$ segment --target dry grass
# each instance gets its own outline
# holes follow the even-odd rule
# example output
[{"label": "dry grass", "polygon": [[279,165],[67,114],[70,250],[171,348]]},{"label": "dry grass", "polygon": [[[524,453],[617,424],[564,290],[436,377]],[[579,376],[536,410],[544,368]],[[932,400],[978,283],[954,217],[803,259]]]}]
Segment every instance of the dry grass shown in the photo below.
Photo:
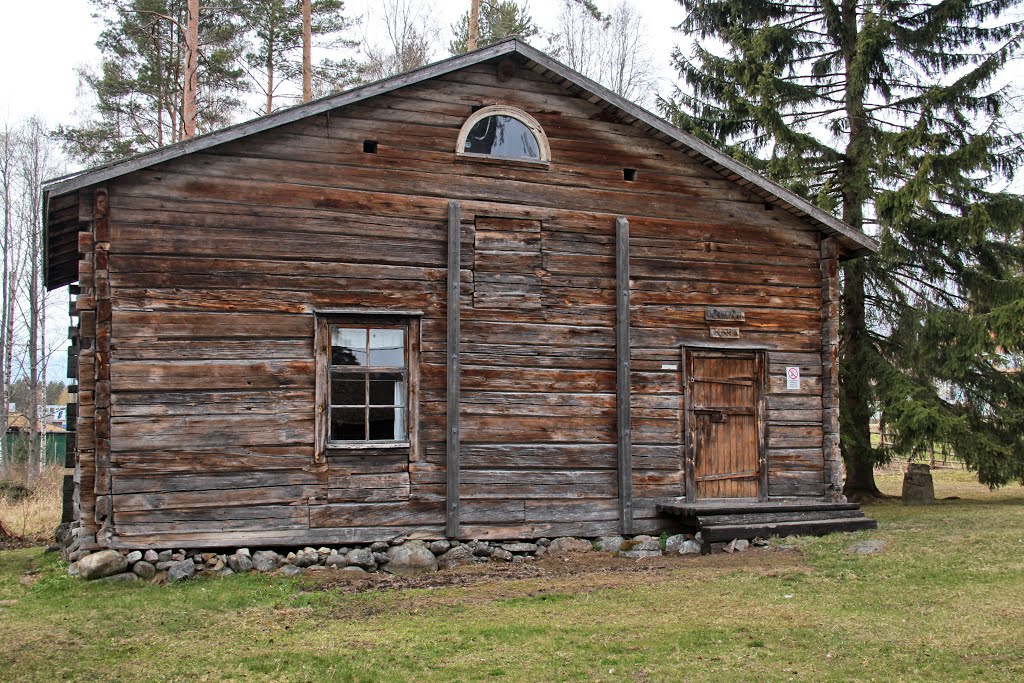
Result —
[{"label": "dry grass", "polygon": [[[26,497],[4,492],[8,488],[0,486],[0,526],[18,539],[40,542],[50,542],[55,528],[60,522],[62,502],[62,482],[64,474],[63,468],[51,467],[43,471]],[[11,491],[19,489],[25,484],[25,472],[16,473],[10,482],[16,485]]]}]

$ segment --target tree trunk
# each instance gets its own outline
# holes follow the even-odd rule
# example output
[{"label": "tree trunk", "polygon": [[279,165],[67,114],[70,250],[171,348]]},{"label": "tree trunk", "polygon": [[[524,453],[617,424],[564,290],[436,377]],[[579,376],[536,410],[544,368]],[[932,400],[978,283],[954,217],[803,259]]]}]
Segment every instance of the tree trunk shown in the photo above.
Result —
[{"label": "tree trunk", "polygon": [[28,327],[29,403],[27,413],[29,440],[28,449],[27,482],[30,487],[34,484],[40,471],[41,461],[39,449],[40,444],[39,395],[39,341],[38,337],[40,320],[39,275],[39,239],[37,230],[32,229],[29,238],[29,308]]},{"label": "tree trunk", "polygon": [[843,419],[841,446],[847,473],[844,494],[852,500],[881,496],[874,479],[874,458],[872,454],[870,423],[872,415],[870,378],[864,361],[869,340],[866,319],[866,308],[864,292],[865,276],[865,264],[861,258],[845,263],[843,289],[843,312],[841,350],[842,363],[841,374],[840,412]]},{"label": "tree trunk", "polygon": [[[841,362],[840,377],[841,451],[848,471],[843,493],[850,499],[881,495],[874,482],[870,434],[870,421],[872,413],[870,380],[865,360],[870,344],[866,316],[865,287],[865,264],[861,258],[846,262],[844,267],[840,351]],[[858,42],[858,6],[856,0],[843,0],[842,17],[844,26],[843,51],[846,84],[845,107],[850,134],[841,169],[843,221],[860,231],[864,224],[864,208],[872,191],[865,160],[870,158],[871,133],[865,104],[867,78],[857,72],[864,67],[857,58]]]},{"label": "tree trunk", "polygon": [[311,0],[303,0],[302,11],[302,67],[303,89],[302,102],[309,102],[312,98],[311,49]]},{"label": "tree trunk", "polygon": [[269,46],[266,65],[267,71],[266,109],[265,114],[271,114],[273,107],[273,95],[275,74],[274,69],[273,44],[271,41],[268,45]]},{"label": "tree trunk", "polygon": [[480,0],[472,0],[469,18],[467,51],[472,51],[477,49],[479,41],[479,28],[480,6]]},{"label": "tree trunk", "polygon": [[183,116],[183,138],[191,138],[197,133],[198,100],[197,91],[198,84],[199,0],[188,0],[187,6],[186,57],[186,65],[184,77]]},{"label": "tree trunk", "polygon": [[156,76],[158,84],[157,103],[156,111],[157,115],[157,143],[159,147],[164,146],[164,110],[165,104],[164,77],[162,59],[163,54],[160,42],[160,30],[161,22],[156,22],[153,28],[153,47],[156,58]]},{"label": "tree trunk", "polygon": [[10,284],[12,210],[11,205],[12,195],[11,191],[13,152],[9,131],[5,131],[2,140],[3,145],[0,149],[0,180],[3,192],[3,204],[2,267],[0,302],[0,399],[3,405],[0,414],[0,479],[10,479],[12,474],[11,454],[6,437],[9,421],[9,376],[7,372],[7,350],[11,340],[8,334],[8,323]]}]

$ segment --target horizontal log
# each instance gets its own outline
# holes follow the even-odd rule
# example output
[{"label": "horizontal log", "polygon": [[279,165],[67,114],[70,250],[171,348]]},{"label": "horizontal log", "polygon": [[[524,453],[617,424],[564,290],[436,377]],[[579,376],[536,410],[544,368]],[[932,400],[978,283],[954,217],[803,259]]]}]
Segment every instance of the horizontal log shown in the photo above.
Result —
[{"label": "horizontal log", "polygon": [[144,392],[157,387],[170,391],[196,390],[231,390],[276,389],[284,387],[302,387],[312,389],[314,382],[314,363],[312,359],[300,361],[182,361],[126,361],[112,364],[111,375],[115,392],[139,391]]}]

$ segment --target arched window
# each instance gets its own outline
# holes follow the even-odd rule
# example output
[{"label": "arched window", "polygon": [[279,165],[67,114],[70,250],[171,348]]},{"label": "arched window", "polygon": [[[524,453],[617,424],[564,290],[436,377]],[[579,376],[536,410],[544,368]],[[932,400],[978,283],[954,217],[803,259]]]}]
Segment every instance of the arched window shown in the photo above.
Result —
[{"label": "arched window", "polygon": [[538,122],[525,112],[508,106],[495,105],[481,109],[468,118],[459,135],[456,152],[460,155],[474,157],[487,157],[511,160],[539,162],[545,163],[550,161],[550,149],[546,138]]}]

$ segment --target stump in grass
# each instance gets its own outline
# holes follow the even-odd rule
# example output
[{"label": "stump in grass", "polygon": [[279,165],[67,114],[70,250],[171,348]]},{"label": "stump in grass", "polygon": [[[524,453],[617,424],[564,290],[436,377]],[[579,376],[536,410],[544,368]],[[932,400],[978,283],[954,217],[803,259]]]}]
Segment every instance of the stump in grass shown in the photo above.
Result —
[{"label": "stump in grass", "polygon": [[911,463],[903,479],[902,500],[905,505],[929,505],[935,503],[934,486],[929,465],[925,464]]}]

